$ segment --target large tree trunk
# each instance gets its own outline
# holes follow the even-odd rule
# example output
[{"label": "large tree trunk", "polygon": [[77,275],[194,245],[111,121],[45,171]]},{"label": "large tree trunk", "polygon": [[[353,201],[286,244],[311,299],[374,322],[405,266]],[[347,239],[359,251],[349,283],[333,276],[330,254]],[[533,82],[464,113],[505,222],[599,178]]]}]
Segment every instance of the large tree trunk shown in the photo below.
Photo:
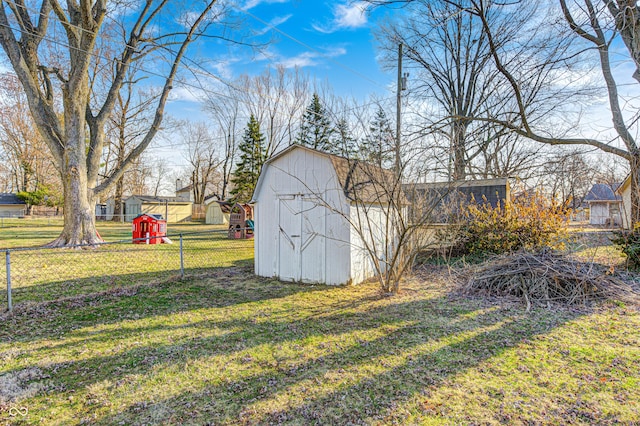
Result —
[{"label": "large tree trunk", "polygon": [[47,246],[53,247],[62,246],[70,246],[84,244],[94,244],[101,241],[97,234],[95,223],[95,216],[93,198],[87,185],[86,172],[85,165],[71,150],[67,150],[65,157],[68,165],[67,169],[63,173],[62,178],[64,193],[64,226],[61,235]]},{"label": "large tree trunk", "polygon": [[64,97],[65,111],[69,113],[65,117],[65,133],[67,138],[60,168],[64,197],[64,226],[61,235],[47,246],[53,247],[60,246],[71,246],[83,244],[94,244],[101,241],[97,234],[95,223],[95,203],[93,190],[89,188],[95,186],[95,181],[89,186],[86,157],[86,123],[83,112],[86,108],[85,100],[88,92],[88,86],[81,81],[76,92],[70,96],[66,92]]}]

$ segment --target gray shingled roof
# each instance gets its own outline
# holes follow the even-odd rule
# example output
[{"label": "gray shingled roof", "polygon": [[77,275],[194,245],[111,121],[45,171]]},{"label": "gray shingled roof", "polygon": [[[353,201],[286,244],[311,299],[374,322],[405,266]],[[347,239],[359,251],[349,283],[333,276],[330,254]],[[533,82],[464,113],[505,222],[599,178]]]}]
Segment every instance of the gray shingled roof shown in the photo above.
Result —
[{"label": "gray shingled roof", "polygon": [[0,193],[0,205],[25,205],[26,203],[15,195],[16,194],[10,193]]},{"label": "gray shingled roof", "polygon": [[597,183],[592,186],[592,187],[587,194],[584,199],[585,202],[612,201],[620,201],[622,196],[615,194],[616,189],[620,186],[620,183],[609,184]]},{"label": "gray shingled roof", "polygon": [[400,202],[406,205],[406,199],[399,184],[397,183],[395,175],[392,171],[384,169],[367,162],[349,159],[335,155],[322,153],[329,157],[335,170],[341,186],[347,198],[352,201],[371,203],[389,203],[392,197],[395,197],[399,193],[401,197]]},{"label": "gray shingled roof", "polygon": [[139,199],[145,203],[156,203],[163,204],[166,202],[173,204],[189,204],[190,201],[174,197],[166,196],[168,197],[158,196],[159,197],[144,195],[133,195],[129,198],[134,197]]}]

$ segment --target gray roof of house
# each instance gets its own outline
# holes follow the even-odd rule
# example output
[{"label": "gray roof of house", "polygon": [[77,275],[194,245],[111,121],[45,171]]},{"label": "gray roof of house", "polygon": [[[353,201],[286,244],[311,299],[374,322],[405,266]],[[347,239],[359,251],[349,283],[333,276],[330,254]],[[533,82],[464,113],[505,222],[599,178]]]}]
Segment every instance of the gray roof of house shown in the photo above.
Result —
[{"label": "gray roof of house", "polygon": [[609,184],[597,183],[592,186],[592,187],[587,194],[584,199],[585,202],[612,201],[621,201],[621,196],[616,194],[615,192],[620,185],[620,183]]},{"label": "gray roof of house", "polygon": [[22,205],[26,204],[25,202],[16,196],[16,194],[10,193],[0,193],[0,205]]},{"label": "gray roof of house", "polygon": [[132,195],[130,198],[136,197],[144,203],[154,203],[163,204],[166,202],[170,204],[190,204],[191,202],[187,200],[181,199],[177,197],[173,197],[169,196],[165,197],[161,196],[155,197],[157,196],[139,195]]}]

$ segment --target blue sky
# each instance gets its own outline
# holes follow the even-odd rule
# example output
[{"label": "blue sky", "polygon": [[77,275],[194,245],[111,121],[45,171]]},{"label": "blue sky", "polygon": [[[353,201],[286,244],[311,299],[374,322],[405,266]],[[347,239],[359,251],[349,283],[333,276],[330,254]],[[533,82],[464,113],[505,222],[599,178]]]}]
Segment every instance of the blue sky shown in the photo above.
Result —
[{"label": "blue sky", "polygon": [[[363,2],[321,1],[262,1],[247,11],[247,18],[259,27],[264,25],[255,18],[274,24],[282,33],[271,30],[277,41],[266,50],[271,55],[270,62],[291,66],[297,65],[320,80],[326,79],[338,94],[361,97],[373,92],[380,92],[394,80],[390,73],[383,73],[376,59],[372,28],[381,11],[369,12]],[[287,36],[294,38],[298,43]]]},{"label": "blue sky", "polygon": [[[259,53],[248,48],[225,44],[217,44],[218,48],[207,51],[210,61],[207,66],[214,74],[227,81],[232,81],[242,74],[257,75],[270,66],[282,65],[289,68],[297,67],[313,79],[329,85],[337,95],[361,100],[374,93],[383,96],[392,96],[396,77],[394,70],[384,71],[376,59],[378,55],[372,31],[378,18],[384,17],[388,9],[368,10],[363,2],[329,0],[320,2],[304,0],[246,0],[242,6],[235,6],[232,11],[243,20],[243,32],[252,35],[248,40],[253,42],[271,40]],[[174,89],[174,106],[168,108],[181,115],[176,109],[180,103],[181,108],[195,112],[196,104],[185,105],[190,98],[189,90]],[[203,49],[199,46],[196,54],[203,54]]]}]

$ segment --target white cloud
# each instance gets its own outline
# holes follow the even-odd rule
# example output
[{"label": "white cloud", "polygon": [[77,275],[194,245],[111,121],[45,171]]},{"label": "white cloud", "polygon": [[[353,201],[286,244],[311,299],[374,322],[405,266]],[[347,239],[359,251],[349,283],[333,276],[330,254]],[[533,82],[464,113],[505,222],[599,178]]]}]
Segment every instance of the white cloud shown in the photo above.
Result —
[{"label": "white cloud", "polygon": [[310,52],[303,52],[303,53],[293,57],[280,59],[278,63],[286,68],[292,68],[297,67],[301,68],[306,67],[317,65],[317,54]]},{"label": "white cloud", "polygon": [[299,67],[299,68],[306,67],[315,66],[319,64],[323,58],[328,59],[344,55],[347,53],[346,49],[342,47],[336,47],[329,49],[325,52],[304,52],[295,56],[287,58],[281,58],[277,60],[278,63],[286,68],[290,68]]},{"label": "white cloud", "polygon": [[336,4],[333,9],[333,16],[330,22],[326,24],[314,24],[313,28],[317,31],[324,33],[330,33],[344,29],[354,29],[361,28],[367,25],[368,21],[367,11],[368,3],[363,1],[353,1],[355,2],[342,3]]},{"label": "white cloud", "polygon": [[367,14],[366,16],[367,3],[363,2],[355,2],[350,4],[340,4],[335,6],[334,13],[335,23],[340,28],[359,28],[365,26],[367,23]]},{"label": "white cloud", "polygon": [[262,30],[258,32],[258,35],[262,35],[273,29],[273,28],[278,26],[286,22],[294,15],[290,14],[289,14],[287,15],[273,18],[272,20],[268,22],[266,27]]},{"label": "white cloud", "polygon": [[261,4],[275,4],[286,3],[290,0],[247,0],[241,7],[242,10],[248,10],[253,8]]}]

